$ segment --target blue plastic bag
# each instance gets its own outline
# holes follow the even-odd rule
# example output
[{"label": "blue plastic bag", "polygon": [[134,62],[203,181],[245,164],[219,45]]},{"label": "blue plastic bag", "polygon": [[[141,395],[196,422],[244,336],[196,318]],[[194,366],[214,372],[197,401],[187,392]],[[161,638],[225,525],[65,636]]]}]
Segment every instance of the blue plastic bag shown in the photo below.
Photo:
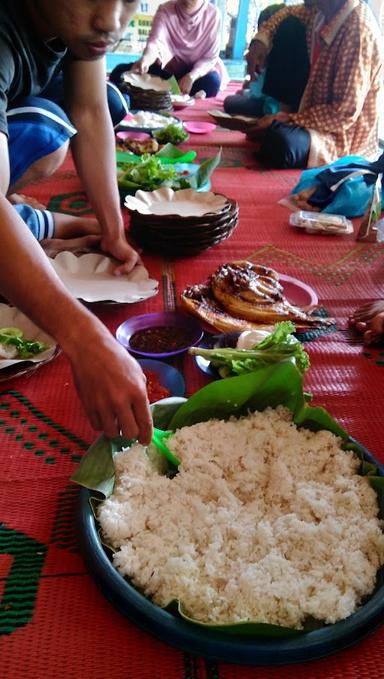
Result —
[{"label": "blue plastic bag", "polygon": [[[371,162],[361,156],[346,156],[322,167],[305,170],[291,193],[296,194],[311,187],[316,187],[315,191],[307,202],[319,208],[321,212],[328,213],[340,214],[350,218],[365,214],[373,194],[373,190],[378,174],[384,171],[384,154],[377,161]],[[382,197],[382,208],[384,208],[384,191]]]}]

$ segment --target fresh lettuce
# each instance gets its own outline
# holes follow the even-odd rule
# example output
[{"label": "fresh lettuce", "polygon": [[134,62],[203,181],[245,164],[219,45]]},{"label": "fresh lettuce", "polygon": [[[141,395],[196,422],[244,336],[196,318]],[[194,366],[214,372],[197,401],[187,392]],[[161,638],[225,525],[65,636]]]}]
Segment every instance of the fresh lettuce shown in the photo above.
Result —
[{"label": "fresh lettuce", "polygon": [[302,374],[307,371],[310,365],[309,357],[300,341],[292,334],[295,330],[294,324],[288,320],[276,324],[274,332],[248,350],[232,348],[220,348],[206,349],[198,347],[191,347],[188,353],[201,356],[209,360],[214,367],[218,368],[219,374],[224,377],[249,373],[261,367],[276,363],[288,358],[294,359],[298,369]]},{"label": "fresh lettuce", "polygon": [[22,331],[17,328],[0,328],[0,345],[16,347],[17,353],[17,359],[28,359],[39,353],[45,351],[49,346],[43,342],[36,340],[31,340],[25,339]]},{"label": "fresh lettuce", "polygon": [[171,143],[176,145],[188,139],[188,135],[184,129],[180,124],[172,123],[163,128],[153,132],[153,137],[161,144]]},{"label": "fresh lettuce", "polygon": [[120,172],[118,176],[118,183],[121,188],[131,189],[136,188],[148,191],[154,190],[166,182],[171,184],[177,177],[176,169],[171,165],[163,165],[159,159],[149,154],[144,154],[141,158],[140,162],[124,163],[120,163]]}]

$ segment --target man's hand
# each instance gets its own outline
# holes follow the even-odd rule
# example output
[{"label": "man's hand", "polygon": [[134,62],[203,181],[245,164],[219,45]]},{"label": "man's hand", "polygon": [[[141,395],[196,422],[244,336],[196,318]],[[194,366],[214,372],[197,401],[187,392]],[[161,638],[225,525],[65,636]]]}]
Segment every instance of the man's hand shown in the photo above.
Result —
[{"label": "man's hand", "polygon": [[137,439],[144,445],[149,444],[152,434],[152,422],[146,388],[146,379],[139,365],[117,341],[104,329],[91,341],[85,334],[84,341],[67,351],[71,364],[75,384],[83,405],[93,427],[97,430],[103,431],[108,437],[113,438],[121,433],[126,439]]},{"label": "man's hand", "polygon": [[120,275],[130,273],[136,265],[140,259],[138,252],[129,245],[123,233],[122,235],[113,239],[109,239],[106,237],[101,238],[101,248],[103,252],[110,255],[121,263],[114,271],[115,275]]},{"label": "man's hand", "polygon": [[258,77],[265,67],[266,63],[266,59],[269,51],[267,47],[259,40],[253,39],[250,44],[249,49],[246,55],[247,68],[247,72],[252,80],[254,80]]},{"label": "man's hand", "polygon": [[258,141],[262,138],[266,129],[271,125],[273,121],[288,122],[289,120],[289,114],[285,112],[281,111],[275,114],[269,114],[255,120],[254,124],[253,124],[247,128],[247,136],[250,140],[254,140]]},{"label": "man's hand", "polygon": [[188,73],[179,80],[178,82],[180,89],[183,94],[189,94],[192,88],[194,81],[193,77]]},{"label": "man's hand", "polygon": [[380,343],[384,340],[384,300],[375,300],[375,301],[367,303],[356,309],[349,319],[349,325],[354,328],[359,332],[363,333],[363,340],[365,345],[370,345]]}]

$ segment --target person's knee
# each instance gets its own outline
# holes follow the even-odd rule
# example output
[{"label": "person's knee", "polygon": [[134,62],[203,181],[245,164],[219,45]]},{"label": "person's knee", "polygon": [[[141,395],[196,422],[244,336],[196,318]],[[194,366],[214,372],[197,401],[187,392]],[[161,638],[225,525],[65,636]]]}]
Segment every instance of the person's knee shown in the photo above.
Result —
[{"label": "person's knee", "polygon": [[190,93],[192,97],[201,90],[205,91],[207,97],[215,97],[218,93],[220,89],[221,81],[219,74],[215,71],[212,71],[207,74],[196,80],[193,85]]},{"label": "person's knee", "polygon": [[14,184],[9,187],[8,193],[11,194],[19,191],[29,184],[35,183],[51,176],[63,163],[67,154],[69,146],[69,139],[57,149],[51,153],[40,158],[30,165],[26,171]]},{"label": "person's knee", "polygon": [[303,168],[307,166],[310,144],[310,136],[308,131],[304,128],[284,124],[274,121],[266,131],[260,151],[260,157],[266,164],[272,167],[284,169],[293,169]]}]

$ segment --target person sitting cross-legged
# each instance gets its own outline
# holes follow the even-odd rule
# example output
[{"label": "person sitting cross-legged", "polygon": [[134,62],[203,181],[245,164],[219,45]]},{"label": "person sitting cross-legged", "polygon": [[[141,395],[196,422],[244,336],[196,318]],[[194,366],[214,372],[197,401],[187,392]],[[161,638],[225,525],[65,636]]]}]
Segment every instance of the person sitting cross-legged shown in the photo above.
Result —
[{"label": "person sitting cross-legged", "polygon": [[[266,67],[263,93],[281,103],[280,110],[265,115],[263,110],[256,112],[255,126],[249,128],[249,137],[258,141],[260,145],[259,155],[263,162],[273,167],[288,168],[318,167],[347,155],[361,155],[373,160],[379,152],[378,131],[382,77],[381,38],[377,23],[368,5],[362,0],[308,0],[302,5],[289,6],[277,12],[263,24],[251,42],[247,56],[248,72],[253,81]],[[307,59],[302,59],[301,68],[294,68],[295,55],[303,55],[303,45]],[[309,68],[303,84],[306,62]],[[297,28],[291,30],[293,19]]]}]

